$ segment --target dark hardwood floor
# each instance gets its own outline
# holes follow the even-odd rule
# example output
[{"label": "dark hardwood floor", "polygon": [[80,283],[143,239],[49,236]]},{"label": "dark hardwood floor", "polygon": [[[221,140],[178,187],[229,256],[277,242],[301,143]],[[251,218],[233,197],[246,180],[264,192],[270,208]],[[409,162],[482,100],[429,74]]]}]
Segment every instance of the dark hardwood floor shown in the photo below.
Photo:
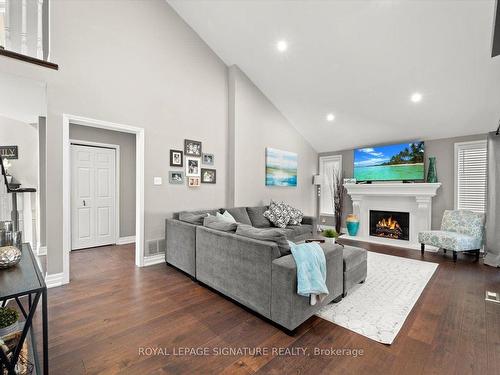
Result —
[{"label": "dark hardwood floor", "polygon": [[[293,338],[253,314],[198,284],[180,272],[163,264],[138,269],[134,265],[134,245],[99,248],[71,253],[71,284],[49,290],[50,348],[50,374],[249,374],[253,373],[300,374],[338,373],[347,374],[498,374],[500,370],[500,305],[484,302],[485,290],[500,291],[500,271],[474,262],[474,256],[461,255],[455,265],[450,255],[426,253],[425,260],[439,263],[439,267],[407,319],[393,345],[386,346],[314,316],[300,327]],[[310,355],[278,356],[272,353],[261,355],[172,355],[180,348],[250,348],[306,348]],[[421,260],[420,251],[361,244],[372,251]],[[313,355],[314,348],[363,349],[363,356]],[[142,355],[141,350],[147,351],[158,347],[171,355]]]}]

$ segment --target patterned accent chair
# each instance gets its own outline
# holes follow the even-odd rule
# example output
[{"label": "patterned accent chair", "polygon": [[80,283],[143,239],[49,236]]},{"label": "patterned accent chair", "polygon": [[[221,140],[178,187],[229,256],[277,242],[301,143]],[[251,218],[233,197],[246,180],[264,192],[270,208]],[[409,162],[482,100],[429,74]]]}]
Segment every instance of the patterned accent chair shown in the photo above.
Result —
[{"label": "patterned accent chair", "polygon": [[479,258],[480,249],[483,243],[485,224],[485,214],[475,212],[467,210],[446,210],[444,213],[441,226],[441,230],[429,231],[424,231],[419,233],[418,238],[421,245],[421,253],[424,255],[425,245],[435,246],[443,249],[445,253],[449,250],[453,251],[453,261],[456,262],[457,256],[457,252],[468,251],[475,251],[477,261]]}]

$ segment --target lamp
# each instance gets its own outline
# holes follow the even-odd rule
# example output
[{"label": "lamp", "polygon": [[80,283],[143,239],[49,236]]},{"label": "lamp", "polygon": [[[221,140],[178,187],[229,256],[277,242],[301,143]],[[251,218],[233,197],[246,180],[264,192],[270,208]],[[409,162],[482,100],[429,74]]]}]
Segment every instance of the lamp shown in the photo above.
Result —
[{"label": "lamp", "polygon": [[313,178],[313,185],[316,185],[317,187],[317,195],[320,196],[321,194],[321,190],[322,180],[323,180],[321,175],[314,175]]}]

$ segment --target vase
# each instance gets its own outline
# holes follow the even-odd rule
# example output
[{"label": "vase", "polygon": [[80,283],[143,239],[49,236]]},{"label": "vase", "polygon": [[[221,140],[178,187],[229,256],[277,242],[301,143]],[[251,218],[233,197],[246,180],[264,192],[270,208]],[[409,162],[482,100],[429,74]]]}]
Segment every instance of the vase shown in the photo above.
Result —
[{"label": "vase", "polygon": [[429,183],[434,183],[438,182],[436,168],[436,157],[429,157],[429,161],[427,177],[426,182]]},{"label": "vase", "polygon": [[350,236],[356,236],[359,229],[359,226],[360,222],[357,216],[352,214],[347,216],[346,223],[347,229]]}]

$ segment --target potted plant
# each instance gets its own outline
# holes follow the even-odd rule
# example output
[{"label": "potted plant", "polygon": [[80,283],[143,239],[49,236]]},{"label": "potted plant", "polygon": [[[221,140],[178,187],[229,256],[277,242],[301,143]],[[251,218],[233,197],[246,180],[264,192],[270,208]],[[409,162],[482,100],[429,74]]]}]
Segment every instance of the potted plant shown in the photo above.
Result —
[{"label": "potted plant", "polygon": [[322,234],[323,236],[331,240],[332,244],[336,242],[336,238],[340,237],[339,236],[338,232],[334,229],[327,229],[322,232]]},{"label": "potted plant", "polygon": [[19,315],[17,311],[11,308],[7,307],[0,307],[0,337],[3,337],[14,332],[18,329],[18,323]]}]

